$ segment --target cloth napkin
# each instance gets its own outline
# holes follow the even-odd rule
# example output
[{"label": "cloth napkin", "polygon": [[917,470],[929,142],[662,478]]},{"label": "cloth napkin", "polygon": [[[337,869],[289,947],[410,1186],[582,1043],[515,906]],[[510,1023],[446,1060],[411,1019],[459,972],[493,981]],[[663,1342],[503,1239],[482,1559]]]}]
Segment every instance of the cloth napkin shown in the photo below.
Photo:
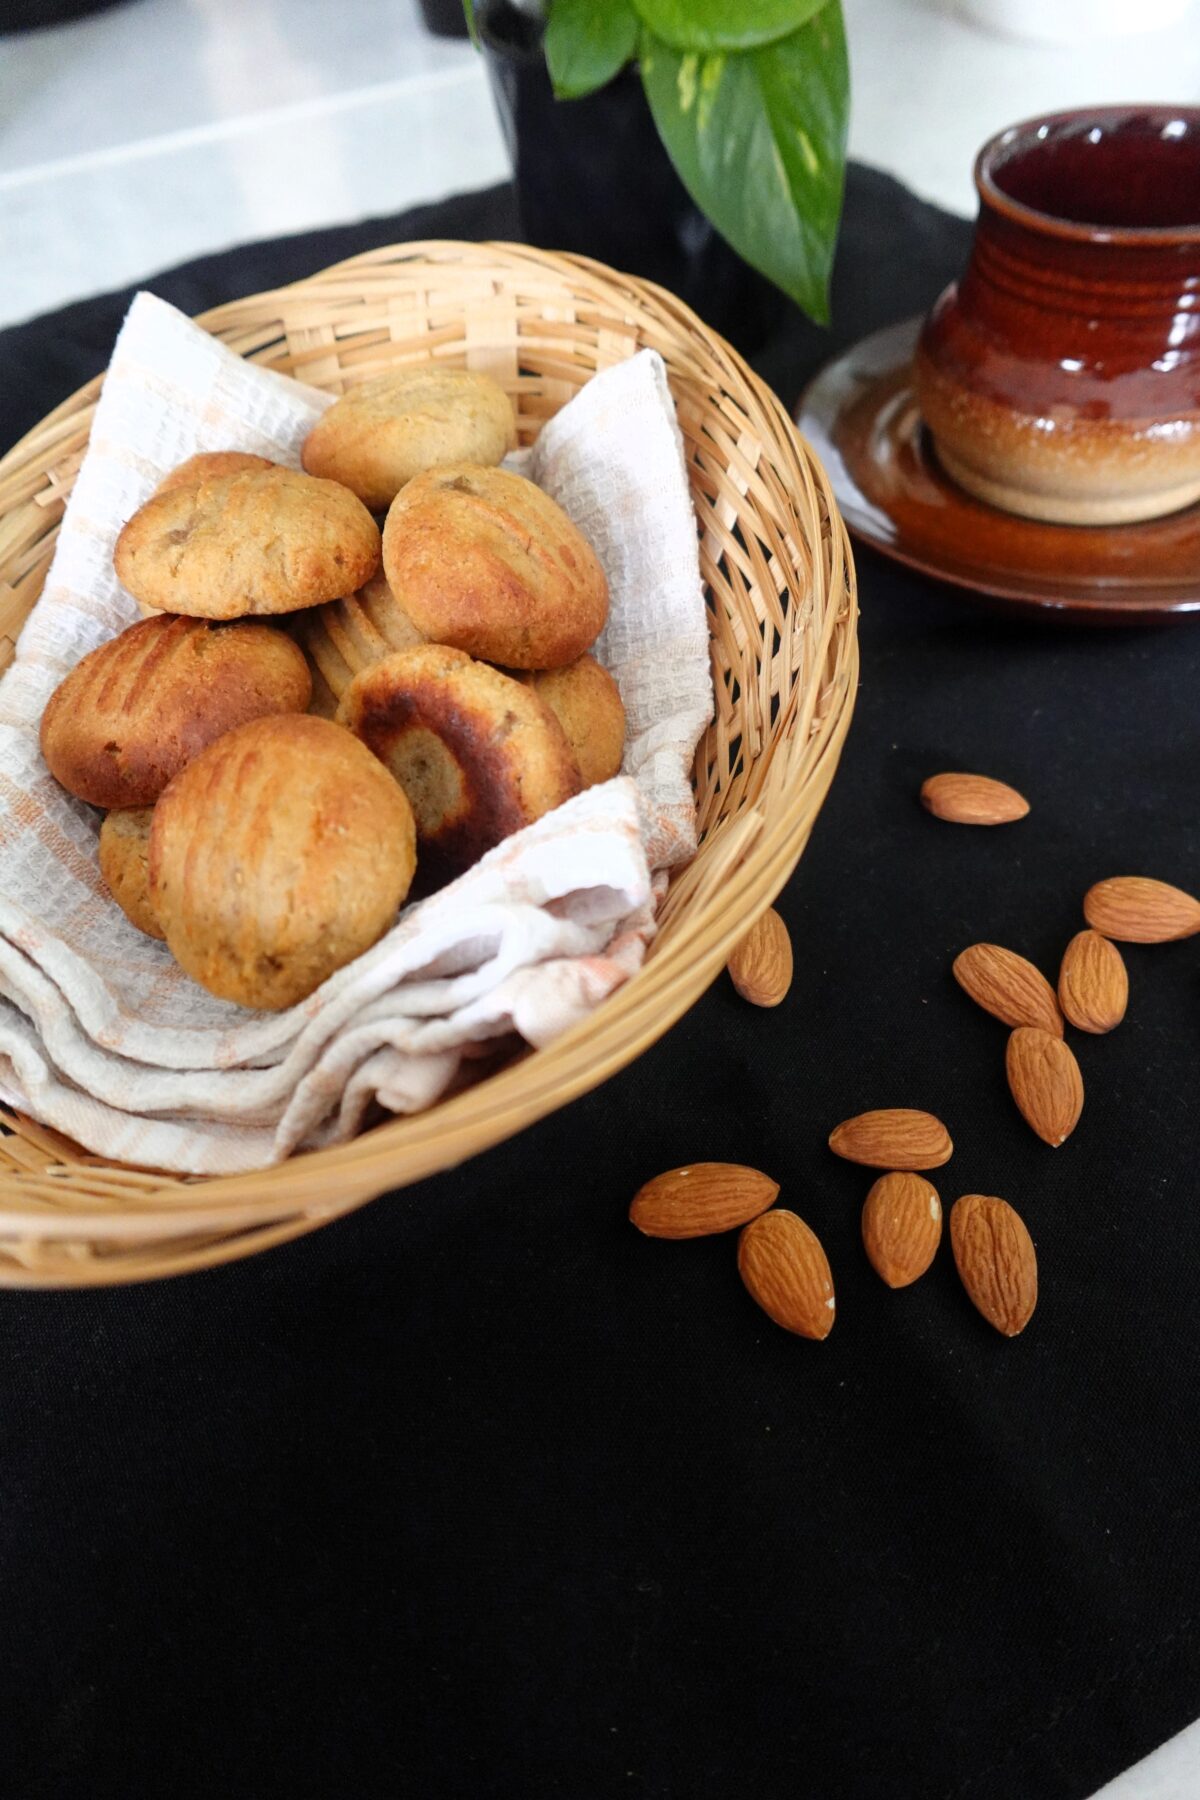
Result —
[{"label": "cloth napkin", "polygon": [[108,1158],[194,1175],[244,1172],[353,1135],[373,1100],[399,1114],[426,1108],[511,1034],[543,1047],[587,1014],[642,964],[667,871],[696,847],[691,761],[713,705],[696,529],[675,413],[661,357],[646,350],[598,375],[543,428],[523,466],[589,536],[611,583],[611,616],[595,652],[618,679],[630,729],[622,772],[502,843],[450,886],[403,911],[391,932],[302,1003],[280,1014],[256,1013],[214,998],[188,980],[164,948],[129,925],[99,878],[96,851],[101,814],[62,791],[39,756],[38,725],[47,697],[81,656],[140,617],[111,568],[116,532],[169,469],[196,451],[237,448],[297,466],[302,439],[332,398],[239,358],[164,302],[138,294],[120,332],[48,576],[0,688],[0,1097]]}]

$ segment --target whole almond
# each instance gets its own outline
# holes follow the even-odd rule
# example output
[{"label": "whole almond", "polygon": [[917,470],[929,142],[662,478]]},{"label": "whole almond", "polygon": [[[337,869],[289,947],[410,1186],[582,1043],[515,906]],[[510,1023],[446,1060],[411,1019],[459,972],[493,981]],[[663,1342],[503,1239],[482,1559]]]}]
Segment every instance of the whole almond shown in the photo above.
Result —
[{"label": "whole almond", "polygon": [[1128,999],[1128,977],[1124,962],[1115,945],[1097,931],[1089,929],[1078,933],[1071,941],[1064,954],[1059,977],[1059,997],[1063,1012],[1072,1025],[1085,1032],[1102,1034],[1112,1030],[1124,1017]]},{"label": "whole almond", "polygon": [[1023,1330],[1032,1315],[1037,1302],[1037,1267],[1035,1250],[1024,1222],[1011,1206],[1000,1198],[970,1193],[957,1199],[950,1213],[950,1232],[953,1255],[962,1282],[975,1307],[1002,1334],[1011,1338]]},{"label": "whole almond", "polygon": [[885,1170],[912,1171],[938,1167],[948,1161],[954,1147],[946,1127],[934,1116],[924,1111],[909,1109],[883,1109],[863,1113],[843,1122],[830,1134],[829,1147],[834,1153],[852,1162]]},{"label": "whole almond", "polygon": [[714,1234],[742,1226],[768,1209],[777,1197],[780,1186],[767,1175],[748,1166],[716,1162],[694,1164],[667,1171],[644,1184],[635,1196],[628,1213],[632,1223],[646,1236],[667,1239],[685,1239]]},{"label": "whole almond", "polygon": [[1106,937],[1128,942],[1155,943],[1178,940],[1200,932],[1200,901],[1177,887],[1151,878],[1125,875],[1096,883],[1085,896],[1083,908],[1088,924]]},{"label": "whole almond", "polygon": [[942,1233],[942,1210],[936,1190],[923,1176],[910,1172],[890,1172],[880,1177],[870,1189],[862,1212],[862,1232],[865,1251],[874,1269],[889,1287],[896,1289],[910,1285],[926,1271],[934,1258]]},{"label": "whole almond", "polygon": [[970,773],[942,773],[929,778],[923,783],[920,793],[921,803],[938,818],[946,821],[974,825],[993,825],[1015,821],[1027,815],[1030,809],[1027,801],[1017,790],[995,779]]},{"label": "whole almond", "polygon": [[742,1280],[754,1300],[779,1326],[799,1335],[818,1341],[827,1337],[834,1323],[835,1303],[830,1267],[818,1238],[797,1215],[781,1208],[763,1214],[745,1227],[738,1242],[738,1267]]},{"label": "whole almond", "polygon": [[1084,1101],[1082,1078],[1077,1061],[1063,1039],[1036,1028],[1023,1027],[1012,1032],[1007,1046],[1006,1067],[1009,1088],[1023,1117],[1037,1135],[1054,1148],[1061,1145],[1076,1127]]},{"label": "whole almond", "polygon": [[776,910],[768,907],[735,948],[727,964],[734,987],[743,998],[755,1005],[769,1008],[780,1004],[790,989],[793,973],[793,952],[786,925]]},{"label": "whole almond", "polygon": [[982,1008],[1011,1027],[1026,1026],[1037,1027],[1062,1037],[1064,1029],[1063,1020],[1051,984],[1033,964],[1018,954],[994,943],[977,943],[962,951],[952,965],[954,977],[967,994]]}]

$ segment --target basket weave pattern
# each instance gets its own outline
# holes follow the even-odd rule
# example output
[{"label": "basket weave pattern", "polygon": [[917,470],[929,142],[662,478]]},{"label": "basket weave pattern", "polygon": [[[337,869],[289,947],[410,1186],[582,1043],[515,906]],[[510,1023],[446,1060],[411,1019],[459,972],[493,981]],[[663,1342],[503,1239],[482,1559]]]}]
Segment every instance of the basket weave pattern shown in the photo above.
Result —
[{"label": "basket weave pattern", "polygon": [[[709,985],[735,943],[790,876],[832,779],[850,717],[857,677],[856,610],[849,544],[827,481],[778,401],[731,349],[666,292],[588,261],[513,245],[424,242],[372,251],[290,287],[211,310],[198,321],[238,353],[335,394],[395,364],[435,358],[493,374],[514,398],[522,444],[596,372],[648,346],[663,355],[678,411],[700,531],[717,712],[697,754],[694,777],[702,841],[697,856],[674,877],[644,969],[577,1029],[423,1114],[378,1125],[354,1141],[253,1175],[194,1181],[108,1164],[30,1120],[0,1113],[0,1286],[88,1285],[148,1278],[227,1261],[299,1235],[389,1189],[409,1184],[497,1143],[607,1078],[655,1041]],[[0,669],[11,660],[16,637],[45,580],[63,508],[84,455],[100,378],[60,405],[0,461]]]}]

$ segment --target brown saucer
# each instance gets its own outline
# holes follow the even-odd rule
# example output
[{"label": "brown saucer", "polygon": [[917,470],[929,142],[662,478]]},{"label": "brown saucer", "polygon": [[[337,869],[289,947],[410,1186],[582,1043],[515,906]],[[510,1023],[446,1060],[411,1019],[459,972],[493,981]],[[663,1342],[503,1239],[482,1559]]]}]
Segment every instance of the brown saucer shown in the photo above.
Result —
[{"label": "brown saucer", "polygon": [[798,426],[824,465],[849,529],[865,542],[920,572],[1019,607],[1088,623],[1145,624],[1200,610],[1200,505],[1148,522],[1109,527],[1064,526],[1017,517],[972,498],[941,470],[919,416],[910,366],[922,320],[912,319],[869,336],[822,371],[802,394],[797,410]]}]

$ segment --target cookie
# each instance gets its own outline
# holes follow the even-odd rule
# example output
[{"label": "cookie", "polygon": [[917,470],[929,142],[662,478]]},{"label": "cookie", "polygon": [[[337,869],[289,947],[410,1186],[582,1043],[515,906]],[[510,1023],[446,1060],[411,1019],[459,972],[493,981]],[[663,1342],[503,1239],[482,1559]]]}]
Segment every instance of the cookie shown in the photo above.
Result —
[{"label": "cookie", "polygon": [[422,363],[365,380],[335,402],[312,429],[302,449],[302,464],[309,473],[342,482],[374,512],[385,511],[401,487],[412,477],[432,467],[464,461],[485,465],[498,464],[516,437],[513,407],[502,387],[485,374]]},{"label": "cookie", "polygon": [[140,604],[168,612],[218,620],[286,613],[327,601],[360,588],[379,567],[379,529],[362,503],[343,486],[280,467],[242,471],[155,494],[126,524],[118,537],[113,560],[119,579]]},{"label": "cookie", "polygon": [[417,476],[398,494],[389,511],[384,532],[384,570],[395,597],[427,639],[459,648],[480,659],[518,669],[545,669],[571,663],[592,645],[607,619],[609,595],[605,575],[592,548],[560,507],[532,482],[506,471],[461,463]]},{"label": "cookie", "polygon": [[452,648],[431,643],[391,655],[354,677],[342,698],[337,717],[380,758],[408,795],[416,820],[423,869],[440,880],[462,871],[509,834],[529,824],[579,791],[581,778],[560,723],[533,691],[511,677]]},{"label": "cookie", "polygon": [[170,779],[208,744],[235,726],[263,715],[303,711],[311,696],[311,679],[302,651],[284,634],[261,624],[216,625],[164,614],[135,624],[85,656],[57,688],[43,711],[40,734],[42,753],[52,774],[71,794],[100,807],[118,808],[152,805]]},{"label": "cookie", "polygon": [[188,974],[215,995],[258,1009],[279,1010],[303,1000],[337,970],[368,949],[392,925],[416,868],[413,816],[404,794],[380,762],[341,726],[308,715],[254,720],[216,741],[172,781],[155,807],[150,839],[150,901],[173,955]]},{"label": "cookie", "polygon": [[131,923],[147,935],[161,940],[165,935],[151,907],[148,889],[148,851],[153,808],[146,806],[109,811],[102,824],[97,845],[100,871],[113,897]]},{"label": "cookie", "polygon": [[198,453],[187,459],[165,475],[154,490],[157,496],[181,487],[193,486],[239,472],[269,469],[276,466],[271,460],[253,454],[234,451]]},{"label": "cookie", "polygon": [[520,678],[558,718],[576,760],[584,788],[612,778],[620,772],[625,740],[626,720],[619,690],[611,674],[589,653],[560,669],[525,672]]},{"label": "cookie", "polygon": [[380,572],[356,594],[301,615],[296,621],[296,634],[329,689],[339,698],[354,675],[388,654],[426,641],[393,595],[385,576]]}]

